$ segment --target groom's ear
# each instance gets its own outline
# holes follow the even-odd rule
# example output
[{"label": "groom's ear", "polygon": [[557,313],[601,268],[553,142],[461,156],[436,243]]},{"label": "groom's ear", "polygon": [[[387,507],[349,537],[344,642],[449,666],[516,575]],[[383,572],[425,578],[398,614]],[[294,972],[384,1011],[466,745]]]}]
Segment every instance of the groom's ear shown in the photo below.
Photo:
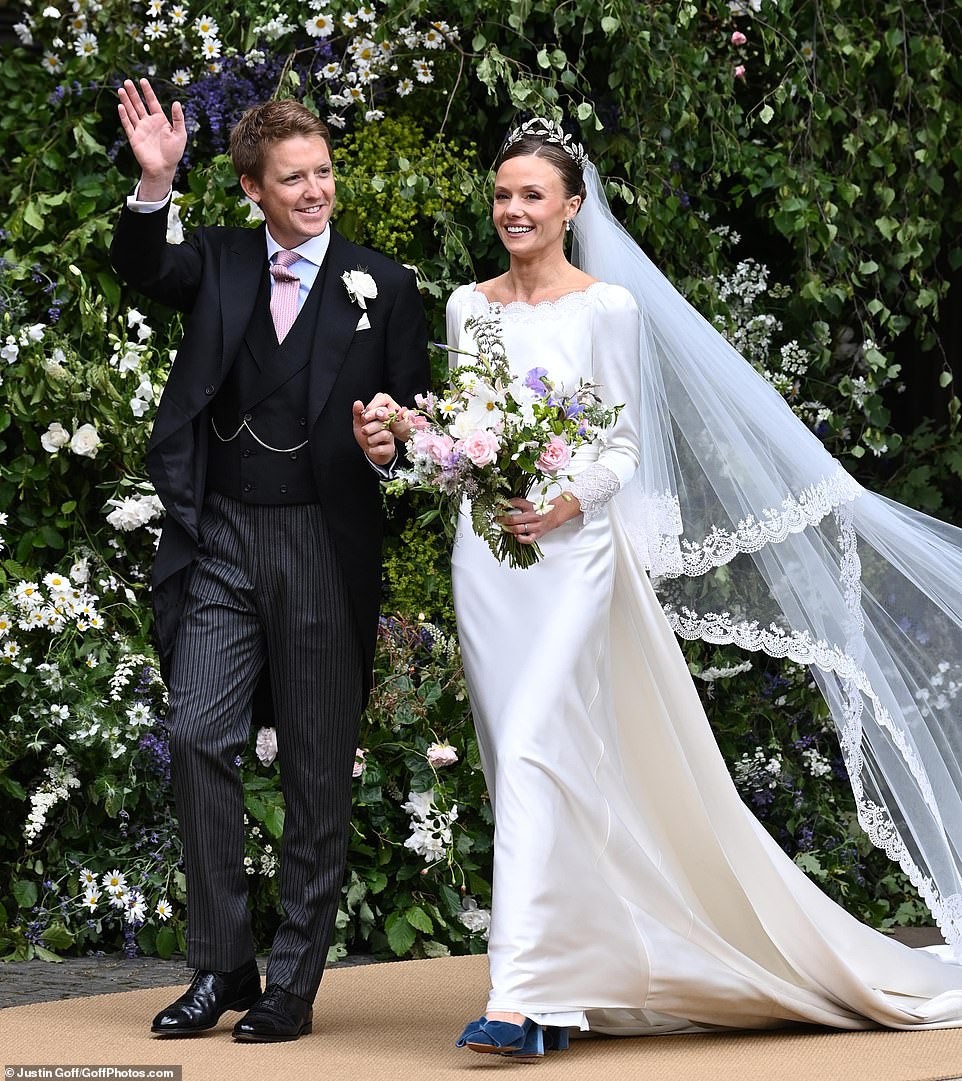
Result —
[{"label": "groom's ear", "polygon": [[260,186],[256,180],[247,174],[242,174],[239,178],[240,185],[245,194],[255,203],[259,203],[260,199]]}]

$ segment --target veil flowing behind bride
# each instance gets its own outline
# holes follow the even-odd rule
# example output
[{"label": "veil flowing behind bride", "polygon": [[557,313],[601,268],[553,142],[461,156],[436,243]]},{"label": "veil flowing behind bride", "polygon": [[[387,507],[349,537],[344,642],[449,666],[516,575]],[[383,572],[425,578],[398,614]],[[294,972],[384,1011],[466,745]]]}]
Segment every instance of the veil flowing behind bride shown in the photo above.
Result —
[{"label": "veil flowing behind bride", "polygon": [[[865,490],[852,479],[778,394],[666,280],[610,213],[598,172],[587,166],[588,196],[575,222],[574,262],[591,275],[627,287],[641,307],[641,451],[639,471],[614,502],[614,511],[644,566],[649,568],[671,626],[682,638],[737,645],[809,665],[832,711],[863,829],[904,870],[930,909],[957,959],[962,960],[962,672],[962,531]],[[724,591],[712,571],[725,565]],[[946,676],[946,659],[956,667]]]}]

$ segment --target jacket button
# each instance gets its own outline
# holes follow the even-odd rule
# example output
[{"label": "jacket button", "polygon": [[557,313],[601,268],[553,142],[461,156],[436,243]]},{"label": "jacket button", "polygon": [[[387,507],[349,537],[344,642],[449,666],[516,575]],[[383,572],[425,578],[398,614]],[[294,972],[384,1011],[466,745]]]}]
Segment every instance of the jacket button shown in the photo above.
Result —
[{"label": "jacket button", "polygon": [[205,387],[205,394],[208,396],[215,394],[215,387],[210,384]]},{"label": "jacket button", "polygon": [[253,414],[251,413],[245,413],[243,417],[243,420],[247,422],[251,421],[253,418]]},{"label": "jacket button", "polygon": [[251,449],[244,449],[242,453],[242,457],[246,458],[250,457],[251,453]]},{"label": "jacket button", "polygon": [[292,460],[297,460],[297,453],[295,452],[291,452],[289,456],[291,461]]},{"label": "jacket button", "polygon": [[288,486],[285,484],[286,485],[281,485],[279,490],[281,494],[286,494],[288,490]]},{"label": "jacket button", "polygon": [[250,483],[244,485],[243,492],[249,492],[254,489],[254,485]]},{"label": "jacket button", "polygon": [[299,420],[300,427],[301,426],[306,426],[307,422],[306,418],[302,417]]}]

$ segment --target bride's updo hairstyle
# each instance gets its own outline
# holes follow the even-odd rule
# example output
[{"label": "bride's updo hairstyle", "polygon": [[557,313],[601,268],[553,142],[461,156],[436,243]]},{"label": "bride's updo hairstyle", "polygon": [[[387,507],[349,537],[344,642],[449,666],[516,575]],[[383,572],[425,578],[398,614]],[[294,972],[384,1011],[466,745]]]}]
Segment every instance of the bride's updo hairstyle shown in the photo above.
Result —
[{"label": "bride's updo hairstyle", "polygon": [[522,156],[535,156],[543,158],[554,167],[562,181],[566,197],[580,196],[583,204],[587,194],[584,182],[584,169],[589,160],[582,146],[574,141],[570,134],[566,134],[560,126],[546,119],[537,117],[529,120],[508,134],[496,161],[495,172],[505,161]]}]

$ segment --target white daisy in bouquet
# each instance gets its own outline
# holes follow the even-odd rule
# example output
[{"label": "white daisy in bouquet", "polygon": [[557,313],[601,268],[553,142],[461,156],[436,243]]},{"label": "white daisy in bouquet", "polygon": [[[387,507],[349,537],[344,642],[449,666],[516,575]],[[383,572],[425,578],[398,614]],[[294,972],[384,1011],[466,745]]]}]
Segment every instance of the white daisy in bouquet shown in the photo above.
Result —
[{"label": "white daisy in bouquet", "polygon": [[555,384],[546,368],[534,367],[523,376],[512,375],[501,339],[499,315],[472,317],[465,325],[479,347],[477,353],[451,349],[462,361],[452,372],[450,385],[442,396],[431,394],[416,399],[418,410],[405,416],[414,426],[407,449],[411,468],[401,476],[406,486],[439,493],[453,520],[463,499],[468,499],[474,531],[486,541],[497,558],[513,567],[529,567],[543,556],[537,544],[523,544],[503,529],[497,518],[514,511],[509,499],[524,496],[543,514],[551,509],[549,491],[560,492],[576,451],[582,446],[604,442],[604,430],[613,424],[621,407],[604,406],[597,395],[598,385],[584,381],[571,390]]}]

